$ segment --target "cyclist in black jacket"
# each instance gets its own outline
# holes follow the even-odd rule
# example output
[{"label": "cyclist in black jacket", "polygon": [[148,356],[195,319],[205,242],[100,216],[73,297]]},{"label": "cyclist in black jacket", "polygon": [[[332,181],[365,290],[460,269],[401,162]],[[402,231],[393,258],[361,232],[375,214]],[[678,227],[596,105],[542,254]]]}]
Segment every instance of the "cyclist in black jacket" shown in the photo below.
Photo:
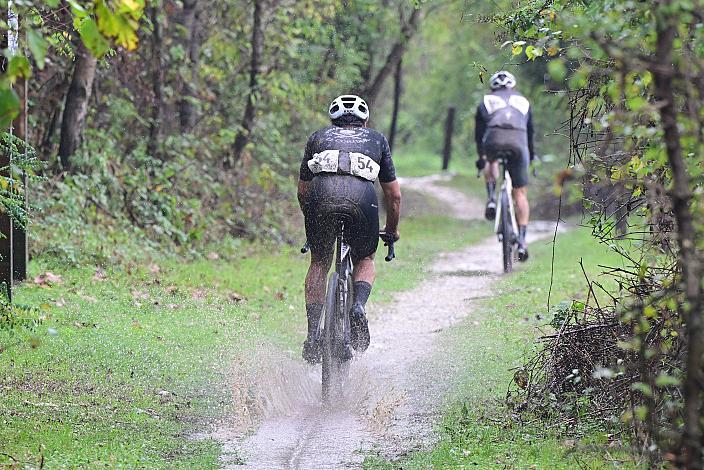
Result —
[{"label": "cyclist in black jacket", "polygon": [[364,308],[375,278],[374,255],[377,249],[379,233],[378,204],[373,182],[378,178],[384,194],[386,213],[386,224],[384,231],[399,239],[398,229],[401,195],[388,142],[380,132],[366,127],[370,112],[365,101],[354,95],[341,95],[330,104],[329,113],[332,124],[313,133],[307,143],[299,174],[298,199],[305,218],[306,236],[311,249],[311,262],[305,282],[305,292],[308,327],[308,336],[303,346],[303,358],[313,364],[321,360],[320,344],[315,339],[316,329],[321,317],[325,293],[325,281],[332,261],[338,214],[345,214],[352,222],[351,227],[345,227],[346,242],[350,245],[354,269],[354,299],[350,316],[351,344],[347,345],[347,353],[351,358],[352,348],[361,352],[368,348],[370,337]]},{"label": "cyclist in black jacket", "polygon": [[528,100],[515,90],[516,80],[512,74],[506,71],[499,71],[490,78],[491,93],[484,96],[482,102],[477,109],[475,121],[475,138],[478,156],[477,168],[484,171],[488,197],[485,213],[487,220],[493,220],[496,213],[496,203],[495,192],[499,169],[498,162],[492,158],[497,151],[509,151],[512,155],[506,165],[512,180],[517,222],[519,226],[518,259],[523,262],[528,259],[526,236],[527,225],[529,218],[529,205],[527,196],[528,174],[529,165],[534,159],[533,127],[531,110]]}]

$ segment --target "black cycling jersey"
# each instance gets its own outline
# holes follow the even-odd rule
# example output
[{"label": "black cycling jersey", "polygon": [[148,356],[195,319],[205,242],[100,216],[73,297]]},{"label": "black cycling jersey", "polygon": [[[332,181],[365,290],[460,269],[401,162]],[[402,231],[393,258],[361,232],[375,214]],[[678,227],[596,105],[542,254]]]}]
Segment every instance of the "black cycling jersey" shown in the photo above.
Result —
[{"label": "black cycling jersey", "polygon": [[[496,129],[500,132],[505,129],[517,131],[524,131],[527,139],[527,148],[531,161],[534,156],[534,131],[532,119],[532,112],[529,107],[525,113],[511,105],[511,97],[514,96],[524,99],[522,95],[513,89],[504,88],[496,90],[485,96],[482,102],[477,108],[475,119],[475,140],[477,148],[478,156],[486,155],[485,147],[487,134],[488,129]],[[487,110],[487,103],[492,104],[494,97],[499,98],[499,103],[503,102],[507,102],[509,106],[495,106],[496,109]]]},{"label": "black cycling jersey", "polygon": [[307,142],[299,176],[302,181],[311,181],[315,175],[308,167],[308,162],[314,154],[329,150],[338,150],[365,154],[381,166],[378,177],[380,182],[387,183],[396,180],[395,170],[388,142],[385,136],[374,129],[362,127],[339,127],[331,125],[317,131],[311,135]]}]

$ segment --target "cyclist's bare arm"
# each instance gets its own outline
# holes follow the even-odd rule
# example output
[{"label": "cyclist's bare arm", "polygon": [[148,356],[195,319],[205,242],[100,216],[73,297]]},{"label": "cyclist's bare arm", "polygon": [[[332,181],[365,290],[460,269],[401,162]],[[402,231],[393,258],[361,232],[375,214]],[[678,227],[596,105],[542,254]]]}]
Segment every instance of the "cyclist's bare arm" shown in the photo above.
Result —
[{"label": "cyclist's bare arm", "polygon": [[303,209],[304,201],[305,203],[306,196],[309,190],[311,182],[309,181],[304,181],[299,179],[297,196],[300,208]]},{"label": "cyclist's bare arm", "polygon": [[381,182],[380,184],[384,194],[384,200],[386,212],[386,221],[385,232],[394,233],[398,237],[399,234],[398,229],[399,220],[400,216],[401,196],[400,186],[398,180],[395,180],[387,183]]}]

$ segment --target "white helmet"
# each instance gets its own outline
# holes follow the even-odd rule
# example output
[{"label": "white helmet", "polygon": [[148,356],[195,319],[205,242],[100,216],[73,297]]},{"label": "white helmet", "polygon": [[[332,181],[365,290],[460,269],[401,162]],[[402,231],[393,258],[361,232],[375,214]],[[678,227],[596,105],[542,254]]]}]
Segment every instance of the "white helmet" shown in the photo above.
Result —
[{"label": "white helmet", "polygon": [[369,109],[367,104],[361,97],[354,95],[341,95],[333,100],[329,108],[329,115],[332,121],[346,114],[351,114],[364,121],[366,121],[369,117]]},{"label": "white helmet", "polygon": [[514,88],[516,84],[516,79],[510,72],[506,71],[500,71],[491,76],[490,81],[490,89],[495,90],[501,88]]}]

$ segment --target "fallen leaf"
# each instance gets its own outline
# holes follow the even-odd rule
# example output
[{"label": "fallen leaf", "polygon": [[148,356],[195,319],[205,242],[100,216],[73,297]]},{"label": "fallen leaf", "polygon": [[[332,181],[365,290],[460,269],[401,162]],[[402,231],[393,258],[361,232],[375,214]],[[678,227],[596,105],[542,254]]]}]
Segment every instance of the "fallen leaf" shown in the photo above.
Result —
[{"label": "fallen leaf", "polygon": [[278,291],[274,294],[274,298],[279,301],[283,301],[285,296],[283,292],[279,291]]},{"label": "fallen leaf", "polygon": [[152,274],[156,274],[160,272],[160,267],[157,265],[153,263],[149,265],[149,269]]},{"label": "fallen leaf", "polygon": [[176,286],[167,286],[165,290],[166,293],[169,294],[175,295],[178,291],[178,287]]},{"label": "fallen leaf", "polygon": [[61,276],[52,273],[48,271],[39,275],[34,278],[34,283],[38,285],[43,288],[48,288],[54,285],[61,284],[62,280]]},{"label": "fallen leaf", "polygon": [[95,273],[93,277],[93,280],[101,282],[107,280],[108,277],[106,272],[102,269],[101,268],[97,268]]},{"label": "fallen leaf", "polygon": [[62,297],[61,297],[54,303],[56,307],[62,307],[66,305],[66,302],[64,298]]},{"label": "fallen leaf", "polygon": [[192,299],[197,300],[201,300],[205,299],[206,295],[206,291],[203,289],[197,289],[192,292]]},{"label": "fallen leaf", "polygon": [[244,301],[247,299],[245,297],[236,292],[230,292],[229,295],[229,299],[234,302],[239,302]]},{"label": "fallen leaf", "polygon": [[214,252],[209,252],[206,256],[207,259],[212,260],[218,260],[220,257],[218,253]]}]

